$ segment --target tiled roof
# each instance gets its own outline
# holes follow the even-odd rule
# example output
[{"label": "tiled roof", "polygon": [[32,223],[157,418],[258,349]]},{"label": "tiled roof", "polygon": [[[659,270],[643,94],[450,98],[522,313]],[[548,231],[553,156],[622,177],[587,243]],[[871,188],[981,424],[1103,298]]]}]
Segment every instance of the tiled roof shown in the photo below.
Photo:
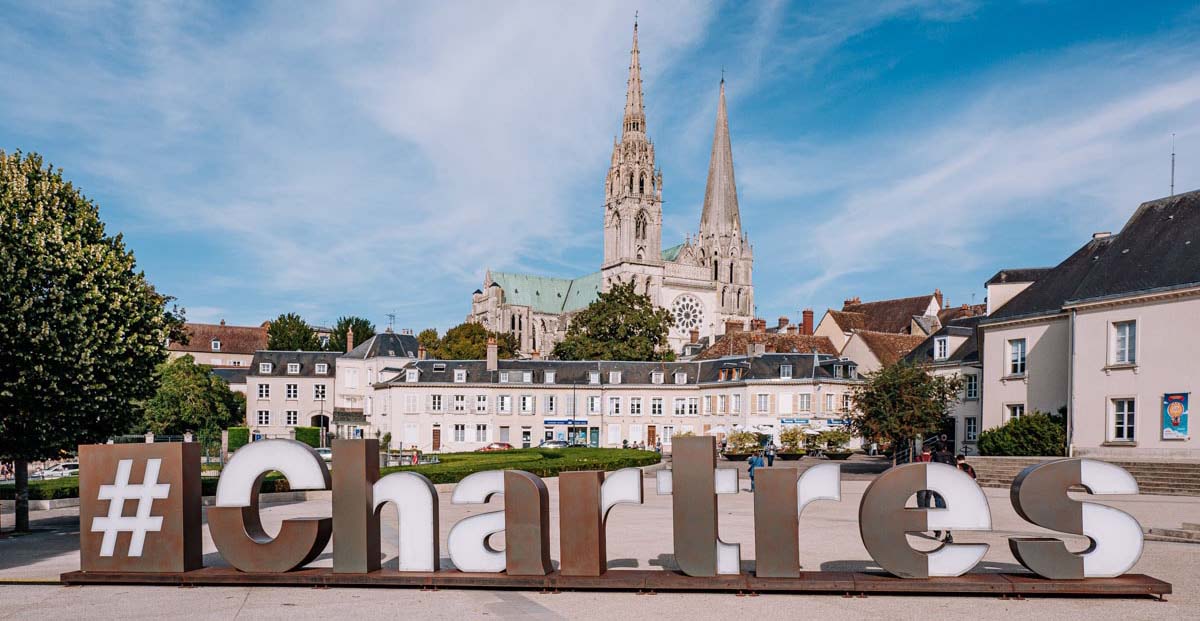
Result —
[{"label": "tiled roof", "polygon": [[779,353],[811,353],[814,348],[820,353],[834,356],[838,355],[838,351],[827,337],[784,333],[774,333],[741,331],[739,332],[728,332],[717,339],[712,345],[696,356],[695,360],[709,360],[729,356],[746,355],[751,344],[761,344]]},{"label": "tiled roof", "polygon": [[928,309],[934,296],[926,295],[853,304],[845,304],[842,309],[842,313],[834,315],[834,319],[838,321],[839,315],[847,313],[860,314],[863,318],[847,317],[851,325],[845,325],[839,320],[837,324],[845,330],[862,329],[900,334],[909,332],[912,316],[923,316]]},{"label": "tiled roof", "polygon": [[940,310],[937,315],[940,323],[944,326],[953,321],[963,318],[979,316],[986,314],[986,304],[968,305],[964,304],[960,306],[948,308]]},{"label": "tiled roof", "polygon": [[215,339],[220,341],[219,353],[252,354],[259,349],[266,349],[268,338],[266,326],[235,326],[218,324],[186,323],[184,327],[188,335],[188,344],[183,344],[173,340],[167,347],[172,351],[214,353],[211,342]]},{"label": "tiled roof", "polygon": [[935,361],[939,364],[965,364],[978,363],[979,357],[976,326],[985,318],[981,315],[967,318],[958,319],[931,335],[904,357],[904,361],[916,364],[929,364],[934,363],[934,342],[936,338],[947,335],[965,337],[964,341],[944,360]]},{"label": "tiled roof", "polygon": [[883,366],[888,366],[898,361],[928,338],[923,335],[913,335],[868,331],[858,331],[851,338],[857,337],[861,339]]},{"label": "tiled roof", "polygon": [[828,312],[840,328],[845,332],[866,329],[867,325],[867,317],[863,313],[828,310]]},{"label": "tiled roof", "polygon": [[[262,350],[255,353],[248,375],[252,377],[274,376],[287,377],[325,377],[334,378],[336,362],[339,355],[337,352],[317,351],[282,351]],[[287,373],[287,366],[290,362],[300,364],[299,373],[293,374]],[[260,372],[260,363],[272,363],[271,372],[264,374]],[[327,364],[327,374],[316,374],[316,365],[319,363]]]},{"label": "tiled roof", "polygon": [[663,250],[661,254],[664,261],[675,261],[685,244],[681,243]]}]

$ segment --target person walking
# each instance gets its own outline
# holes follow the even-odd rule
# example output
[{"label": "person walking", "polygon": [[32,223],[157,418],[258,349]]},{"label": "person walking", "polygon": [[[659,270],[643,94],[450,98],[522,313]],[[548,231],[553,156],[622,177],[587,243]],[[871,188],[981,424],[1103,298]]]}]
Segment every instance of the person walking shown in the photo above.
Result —
[{"label": "person walking", "polygon": [[755,492],[755,470],[763,466],[764,462],[761,452],[751,455],[748,461],[749,477],[751,481],[751,492]]},{"label": "person walking", "polygon": [[773,463],[776,456],[776,452],[774,443],[769,444],[766,450],[766,465],[769,467],[773,467]]},{"label": "person walking", "polygon": [[956,456],[956,465],[958,469],[963,471],[969,475],[973,479],[977,479],[976,473],[972,466],[966,462],[966,457],[963,453]]}]

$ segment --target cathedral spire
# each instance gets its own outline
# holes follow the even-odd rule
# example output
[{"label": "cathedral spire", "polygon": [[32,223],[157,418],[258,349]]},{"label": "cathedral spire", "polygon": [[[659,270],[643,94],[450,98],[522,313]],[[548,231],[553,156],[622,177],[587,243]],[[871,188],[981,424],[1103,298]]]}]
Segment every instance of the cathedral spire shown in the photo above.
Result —
[{"label": "cathedral spire", "polygon": [[627,94],[623,122],[623,133],[627,134],[631,132],[645,133],[645,119],[638,42],[638,26],[635,18],[629,75],[627,86]]},{"label": "cathedral spire", "polygon": [[735,181],[726,105],[724,76],[722,76],[716,121],[700,227],[701,234],[728,235],[741,236],[741,223]]}]

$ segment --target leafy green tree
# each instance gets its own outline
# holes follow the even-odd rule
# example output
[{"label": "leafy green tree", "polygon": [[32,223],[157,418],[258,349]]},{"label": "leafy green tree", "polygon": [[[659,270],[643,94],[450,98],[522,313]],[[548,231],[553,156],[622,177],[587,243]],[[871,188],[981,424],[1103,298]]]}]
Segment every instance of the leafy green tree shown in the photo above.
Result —
[{"label": "leafy green tree", "polygon": [[298,314],[286,312],[270,323],[268,330],[268,349],[279,351],[317,351],[321,349],[317,336],[313,330]]},{"label": "leafy green tree", "polygon": [[210,438],[219,434],[220,430],[242,422],[241,405],[236,394],[219,378],[212,373],[209,366],[195,363],[189,354],[162,364],[157,368],[158,390],[144,405],[143,430],[162,435],[178,435],[188,432],[197,432]]},{"label": "leafy green tree", "polygon": [[1066,456],[1066,428],[1065,413],[1057,416],[1039,412],[1011,419],[1002,426],[986,430],[979,435],[978,446],[981,455],[990,456]]},{"label": "leafy green tree", "polygon": [[553,351],[554,356],[564,360],[619,360],[642,361],[673,360],[674,355],[667,345],[668,332],[673,324],[673,317],[668,310],[656,307],[647,295],[636,293],[633,282],[614,286],[610,291],[601,293],[598,298],[573,318],[563,341],[557,344]]},{"label": "leafy green tree", "polygon": [[172,298],[159,294],[136,267],[133,253],[124,246],[122,235],[107,235],[96,205],[37,155],[7,154],[0,150],[0,459],[16,462],[16,529],[28,530],[28,461],[55,458],[76,450],[78,444],[102,442],[115,433],[129,432],[141,419],[137,404],[153,396],[155,389],[154,368],[166,358],[166,339],[183,339],[182,312],[171,305]]},{"label": "leafy green tree", "polygon": [[345,352],[347,347],[346,336],[349,330],[353,335],[353,342],[356,347],[376,334],[376,329],[373,323],[364,318],[355,316],[346,316],[338,319],[330,336],[327,347],[328,351]]},{"label": "leafy green tree", "polygon": [[495,337],[497,341],[499,359],[509,359],[514,357],[518,348],[516,339],[512,334],[490,332],[480,324],[467,322],[449,329],[439,341],[436,348],[430,350],[430,357],[448,360],[467,360],[484,359],[486,355],[488,337]]},{"label": "leafy green tree", "polygon": [[853,428],[864,438],[890,441],[894,455],[897,448],[919,436],[939,431],[952,407],[958,402],[962,381],[958,376],[934,376],[916,365],[900,362],[865,375],[866,382],[855,387],[853,394],[856,412],[852,417]]},{"label": "leafy green tree", "polygon": [[433,356],[440,344],[440,338],[435,328],[427,328],[418,333],[417,338],[419,345],[424,346],[429,356]]}]

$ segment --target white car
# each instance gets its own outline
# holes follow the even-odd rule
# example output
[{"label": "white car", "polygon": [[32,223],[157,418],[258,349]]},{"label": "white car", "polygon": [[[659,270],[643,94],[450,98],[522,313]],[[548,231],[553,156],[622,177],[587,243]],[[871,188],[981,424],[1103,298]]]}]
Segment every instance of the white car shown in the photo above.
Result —
[{"label": "white car", "polygon": [[35,475],[36,478],[45,479],[56,479],[73,476],[78,476],[79,472],[79,464],[74,462],[65,462],[43,470]]},{"label": "white car", "polygon": [[332,448],[318,448],[314,450],[321,456],[321,458],[327,463],[331,463],[332,459]]}]

